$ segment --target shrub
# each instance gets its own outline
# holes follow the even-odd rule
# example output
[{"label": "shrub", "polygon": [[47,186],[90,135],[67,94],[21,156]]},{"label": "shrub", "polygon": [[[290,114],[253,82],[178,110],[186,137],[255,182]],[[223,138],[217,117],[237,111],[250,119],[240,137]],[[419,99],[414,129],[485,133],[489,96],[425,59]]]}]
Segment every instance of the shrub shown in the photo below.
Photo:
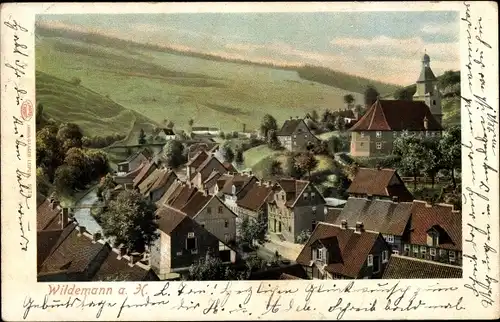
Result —
[{"label": "shrub", "polygon": [[81,83],[81,79],[77,77],[73,77],[70,81],[70,83],[76,86],[80,85]]}]

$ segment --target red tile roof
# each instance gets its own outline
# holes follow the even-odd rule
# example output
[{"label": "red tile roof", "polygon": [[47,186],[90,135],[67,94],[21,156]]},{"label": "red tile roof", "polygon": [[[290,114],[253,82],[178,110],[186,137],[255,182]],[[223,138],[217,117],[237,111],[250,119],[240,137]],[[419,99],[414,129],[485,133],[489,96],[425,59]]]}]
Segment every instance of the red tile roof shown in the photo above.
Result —
[{"label": "red tile roof", "polygon": [[170,235],[181,222],[185,220],[190,220],[183,212],[170,207],[166,206],[158,209],[156,213],[159,217],[158,222],[158,227],[160,230],[168,235]]},{"label": "red tile roof", "polygon": [[187,164],[187,166],[197,169],[209,156],[204,150],[200,150]]},{"label": "red tile roof", "polygon": [[99,268],[96,274],[93,276],[92,281],[133,281],[156,280],[158,279],[152,278],[155,274],[149,269],[139,264],[129,265],[129,260],[122,258],[119,259],[119,254],[114,251],[110,251],[109,254]]},{"label": "red tile roof", "polygon": [[188,216],[192,218],[198,214],[213,197],[214,196],[206,195],[200,191],[196,191],[193,195],[189,200],[180,210]]},{"label": "red tile roof", "polygon": [[433,131],[441,131],[442,127],[432,114],[429,108],[424,102],[420,101],[392,100],[377,100],[357,123],[348,130],[351,131],[401,131],[405,130],[414,131],[425,131],[424,124],[424,118],[428,119],[428,130]]},{"label": "red tile roof", "polygon": [[247,192],[241,199],[236,202],[238,206],[255,212],[259,210],[266,202],[272,193],[273,191],[272,187],[265,186],[264,184],[255,182],[252,186]]},{"label": "red tile roof", "polygon": [[37,232],[37,268],[39,268],[50,254],[51,254],[55,246],[60,243],[60,238],[64,230],[60,229],[61,230],[43,230]]},{"label": "red tile roof", "polygon": [[190,199],[195,193],[198,190],[195,187],[184,184],[185,185],[179,186],[179,187],[172,195],[167,204],[172,207],[176,209],[182,209]]},{"label": "red tile roof", "polygon": [[[395,170],[391,169],[360,168],[348,189],[347,192],[351,194],[380,196],[389,197],[397,196],[399,201],[411,201],[414,199]],[[391,181],[395,181],[396,183],[391,184]]]},{"label": "red tile roof", "polygon": [[146,162],[142,162],[137,168],[129,172],[123,176],[122,177],[126,178],[130,178],[132,179],[136,177],[146,165],[148,163]]},{"label": "red tile roof", "polygon": [[460,251],[462,250],[462,216],[460,211],[454,210],[452,205],[435,205],[431,206],[422,201],[414,201],[412,209],[411,226],[410,238],[409,242],[412,244],[421,245],[427,245],[427,232],[434,227],[439,227],[446,232],[450,239],[442,238],[446,236],[440,236],[438,247],[451,250]]},{"label": "red tile roof", "polygon": [[171,176],[174,176],[174,180],[178,178],[174,171],[173,171],[166,169],[161,169],[163,170],[159,173],[158,178],[155,182],[153,186],[151,187],[150,191],[153,191],[161,188],[166,185]]},{"label": "red tile roof", "polygon": [[60,213],[61,213],[62,209],[58,204],[57,201],[51,202],[49,198],[46,198],[37,208],[37,232],[48,228],[57,218]]},{"label": "red tile roof", "polygon": [[443,278],[462,278],[462,268],[458,266],[439,263],[437,262],[425,260],[409,257],[396,255],[392,255],[384,272],[383,279],[420,279]]},{"label": "red tile roof", "polygon": [[134,188],[138,186],[146,177],[146,176],[150,170],[155,171],[153,170],[157,169],[157,165],[153,162],[148,162],[141,170],[138,175],[134,178],[133,183]]},{"label": "red tile roof", "polygon": [[312,258],[312,245],[318,242],[324,241],[323,243],[327,247],[330,254],[330,262],[326,263],[325,270],[329,272],[353,278],[357,278],[370,252],[378,238],[382,238],[380,234],[366,231],[358,233],[351,229],[345,229],[326,223],[318,223],[310,238],[297,258],[296,262],[307,267],[313,265]]},{"label": "red tile roof", "polygon": [[234,185],[236,189],[236,194],[238,194],[246,185],[250,183],[252,179],[257,179],[253,176],[251,176],[244,174],[235,174],[233,175],[229,175],[229,179],[225,181],[225,183],[222,190],[221,191],[225,194],[232,195],[232,186]]}]

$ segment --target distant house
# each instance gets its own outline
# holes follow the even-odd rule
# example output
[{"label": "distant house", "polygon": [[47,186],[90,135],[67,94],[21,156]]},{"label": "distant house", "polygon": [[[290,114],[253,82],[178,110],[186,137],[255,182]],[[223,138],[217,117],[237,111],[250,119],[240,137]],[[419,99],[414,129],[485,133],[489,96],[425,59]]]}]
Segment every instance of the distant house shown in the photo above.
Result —
[{"label": "distant house", "polygon": [[297,236],[303,231],[307,230],[312,231],[318,221],[324,221],[324,216],[325,200],[317,189],[309,181],[290,179],[282,179],[277,181],[277,186],[271,199],[268,204],[268,228],[270,233],[277,235],[278,238],[291,242],[295,242]]},{"label": "distant house", "polygon": [[150,156],[148,152],[144,150],[140,150],[130,156],[125,160],[119,163],[118,164],[118,174],[124,174],[130,172],[134,170],[138,167],[144,162],[148,161]]},{"label": "distant house", "polygon": [[198,142],[191,144],[187,147],[188,157],[188,161],[189,161],[196,156],[199,152],[203,151],[210,155],[214,152],[218,150],[218,144],[214,142],[208,143],[210,142]]},{"label": "distant house", "polygon": [[157,276],[148,266],[140,262],[141,256],[121,256],[122,252],[115,250],[107,243],[87,233],[84,227],[79,226],[74,223],[70,223],[63,229],[41,231],[37,233],[37,269],[39,282],[50,281],[129,281],[158,280]]},{"label": "distant house", "polygon": [[[194,186],[202,190],[206,190],[203,184],[210,176],[214,171],[221,173],[227,173],[228,171],[224,165],[214,156],[209,156],[199,165],[194,173],[188,172],[188,180],[190,180]],[[187,169],[191,172],[190,168]]]},{"label": "distant house", "polygon": [[463,274],[462,268],[458,266],[440,263],[432,261],[397,255],[392,255],[386,268],[382,278],[385,279],[421,279],[444,278],[455,278],[459,279],[462,278]]},{"label": "distant house", "polygon": [[352,227],[361,222],[367,230],[381,233],[384,238],[391,247],[392,252],[400,255],[403,251],[403,243],[409,231],[411,212],[413,206],[411,202],[394,202],[390,200],[383,200],[375,199],[350,197],[338,215],[330,217],[329,222],[338,226],[343,224]]},{"label": "distant house", "polygon": [[281,128],[277,133],[278,140],[280,141],[283,147],[290,151],[308,151],[319,143],[320,139],[318,138],[311,132],[304,119],[294,119],[290,118],[289,120],[286,120]]},{"label": "distant house", "polygon": [[149,162],[147,161],[141,163],[138,167],[131,171],[124,173],[118,173],[117,175],[113,176],[113,180],[116,184],[121,185],[129,189],[133,187],[133,182],[136,177],[146,165]]},{"label": "distant house", "polygon": [[394,169],[363,168],[359,168],[352,182],[347,191],[351,197],[365,197],[369,196],[378,199],[386,199],[405,202],[406,201],[411,201],[414,199],[412,195],[406,187],[400,177]]},{"label": "distant house", "polygon": [[363,157],[391,155],[393,148],[393,143],[396,138],[409,133],[415,133],[422,136],[438,136],[443,129],[441,125],[424,102],[420,101],[394,100],[377,100],[357,123],[348,130],[351,132],[351,144],[350,151],[352,156]]},{"label": "distant house", "polygon": [[238,216],[242,217],[246,216],[255,220],[262,219],[267,223],[268,219],[268,209],[267,202],[272,200],[273,196],[273,187],[275,186],[267,182],[261,182],[259,181],[251,183],[249,188],[247,192],[236,201],[238,211],[237,209]]},{"label": "distant house", "polygon": [[365,230],[363,226],[359,223],[354,230],[345,226],[337,226],[326,223],[318,223],[311,236],[297,258],[296,262],[303,266],[309,279],[374,279],[382,277],[390,257],[391,256],[390,247],[385,241],[380,234]]},{"label": "distant house", "polygon": [[[241,174],[228,174],[224,185],[220,191],[222,193],[223,199],[226,205],[228,205],[230,209],[237,213],[238,209],[237,201],[240,196],[240,198],[248,191],[252,184],[258,182],[258,180],[255,176],[251,175]],[[220,192],[217,188],[216,193]]]},{"label": "distant house", "polygon": [[158,135],[158,136],[161,140],[168,141],[176,139],[176,136],[173,130],[169,128],[165,128],[161,129]]},{"label": "distant house", "polygon": [[454,210],[453,206],[444,204],[430,205],[422,201],[414,201],[412,210],[411,225],[409,231],[408,237],[404,242],[403,255],[408,256],[456,265],[462,265],[462,216],[460,211]]},{"label": "distant house", "polygon": [[196,134],[205,135],[209,135],[216,136],[220,134],[220,130],[219,128],[211,127],[192,127],[191,132],[191,133]]},{"label": "distant house", "polygon": [[184,213],[178,210],[168,207],[161,207],[157,212],[159,218],[158,222],[160,235],[151,248],[151,266],[158,275],[161,280],[178,278],[188,272],[191,265],[197,261],[205,258],[208,254],[221,259],[223,263],[230,264],[236,261],[236,252],[229,247]]}]

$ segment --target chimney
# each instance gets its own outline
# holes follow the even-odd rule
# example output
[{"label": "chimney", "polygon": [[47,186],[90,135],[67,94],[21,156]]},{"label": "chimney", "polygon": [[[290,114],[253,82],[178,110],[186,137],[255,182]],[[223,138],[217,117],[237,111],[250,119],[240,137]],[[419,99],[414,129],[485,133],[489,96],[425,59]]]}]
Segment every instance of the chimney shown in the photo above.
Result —
[{"label": "chimney", "polygon": [[347,221],[348,220],[342,220],[341,223],[341,227],[342,229],[346,229],[348,228]]},{"label": "chimney", "polygon": [[356,224],[355,233],[358,233],[359,234],[364,231],[364,224],[361,222],[357,222]]},{"label": "chimney", "polygon": [[94,242],[98,242],[101,238],[102,240],[102,234],[99,232],[95,232],[97,233],[93,234],[93,240]]},{"label": "chimney", "polygon": [[392,196],[392,201],[394,202],[398,202],[398,196]]},{"label": "chimney", "polygon": [[60,215],[61,219],[60,221],[61,223],[61,229],[63,229],[68,225],[69,221],[69,208],[65,207],[63,207]]},{"label": "chimney", "polygon": [[59,201],[53,200],[51,203],[51,209],[54,210],[56,209],[59,204]]}]

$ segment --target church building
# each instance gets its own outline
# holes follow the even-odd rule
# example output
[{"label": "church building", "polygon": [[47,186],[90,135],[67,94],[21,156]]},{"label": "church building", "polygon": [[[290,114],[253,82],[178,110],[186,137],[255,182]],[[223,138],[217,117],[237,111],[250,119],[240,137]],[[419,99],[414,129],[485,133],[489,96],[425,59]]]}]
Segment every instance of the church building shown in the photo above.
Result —
[{"label": "church building", "polygon": [[437,85],[437,79],[431,69],[429,55],[425,54],[422,60],[422,70],[416,84],[416,92],[412,101],[404,100],[384,100],[378,99],[358,122],[349,129],[351,133],[351,155],[360,157],[383,156],[392,154],[394,140],[402,135],[415,133],[424,136],[439,136],[442,130],[442,112],[440,94]]}]

